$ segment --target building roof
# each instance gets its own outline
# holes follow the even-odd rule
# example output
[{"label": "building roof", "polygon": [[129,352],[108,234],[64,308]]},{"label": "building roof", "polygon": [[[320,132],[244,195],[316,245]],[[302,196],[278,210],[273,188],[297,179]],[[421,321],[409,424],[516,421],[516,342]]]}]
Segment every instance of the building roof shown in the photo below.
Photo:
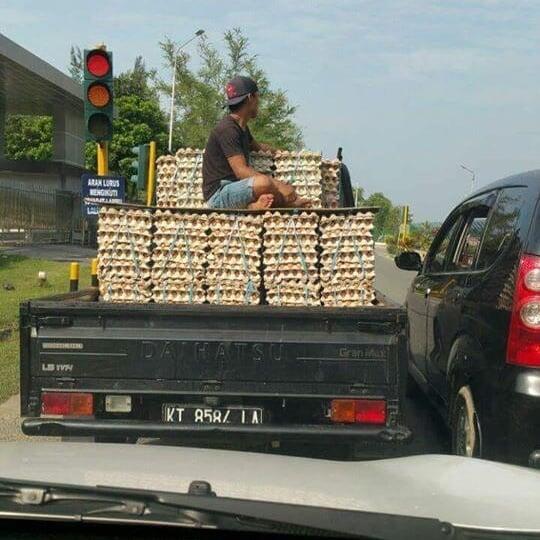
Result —
[{"label": "building roof", "polygon": [[5,103],[7,114],[35,114],[52,115],[56,107],[68,107],[82,112],[83,106],[81,85],[76,83],[69,77],[32,53],[12,41],[0,33],[0,103]]}]

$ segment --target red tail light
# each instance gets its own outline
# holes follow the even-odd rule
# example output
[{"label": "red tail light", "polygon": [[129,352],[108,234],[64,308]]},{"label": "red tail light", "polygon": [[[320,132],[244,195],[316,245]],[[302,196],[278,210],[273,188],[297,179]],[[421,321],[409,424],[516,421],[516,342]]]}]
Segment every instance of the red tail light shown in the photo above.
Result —
[{"label": "red tail light", "polygon": [[88,393],[49,392],[42,393],[42,406],[41,411],[43,415],[81,416],[91,416],[93,413],[93,395]]},{"label": "red tail light", "polygon": [[331,418],[332,422],[345,423],[386,424],[386,401],[373,399],[337,399],[331,401]]},{"label": "red tail light", "polygon": [[522,257],[519,266],[507,348],[507,363],[530,367],[540,367],[540,256],[526,254]]}]

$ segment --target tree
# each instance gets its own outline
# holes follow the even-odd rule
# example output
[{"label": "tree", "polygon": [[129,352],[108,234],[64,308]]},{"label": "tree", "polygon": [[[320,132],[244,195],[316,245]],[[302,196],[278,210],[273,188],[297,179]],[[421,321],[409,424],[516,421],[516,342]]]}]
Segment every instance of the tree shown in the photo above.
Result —
[{"label": "tree", "polygon": [[83,78],[83,60],[82,53],[80,47],[72,45],[70,51],[70,64],[68,69],[71,77],[76,83],[82,84]]},{"label": "tree", "polygon": [[386,235],[397,235],[401,219],[401,211],[400,207],[394,207],[390,199],[380,192],[376,192],[369,196],[363,203],[367,206],[371,206],[380,207],[374,218],[374,226],[373,235],[375,239],[379,238]]},{"label": "tree", "polygon": [[[284,149],[294,149],[302,146],[301,131],[292,118],[297,108],[289,103],[286,93],[282,90],[273,90],[265,73],[258,65],[258,57],[250,52],[249,41],[238,27],[224,33],[225,52],[221,53],[205,38],[201,39],[198,50],[201,66],[197,72],[189,68],[190,56],[184,51],[179,53],[176,64],[176,87],[175,110],[178,116],[173,135],[174,146],[204,147],[210,131],[224,114],[224,101],[223,90],[227,80],[238,74],[245,74],[257,81],[261,98],[259,117],[249,126],[256,139]],[[168,38],[160,44],[166,65],[172,70],[174,65],[175,44]],[[159,91],[167,98],[172,94],[170,82],[161,80],[158,84]]]},{"label": "tree", "polygon": [[6,120],[5,132],[6,136],[5,147],[5,155],[7,159],[20,160],[47,160],[52,158],[52,136],[53,128],[52,117],[46,116],[9,115]]}]

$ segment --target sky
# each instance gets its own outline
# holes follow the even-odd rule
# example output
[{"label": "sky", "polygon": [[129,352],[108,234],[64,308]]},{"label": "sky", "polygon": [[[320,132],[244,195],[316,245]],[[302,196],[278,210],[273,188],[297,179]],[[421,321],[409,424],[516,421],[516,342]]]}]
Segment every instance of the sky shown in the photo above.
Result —
[{"label": "sky", "polygon": [[476,172],[477,187],[508,175],[540,167],[540,0],[239,0],[65,1],[0,0],[0,32],[63,71],[67,71],[71,44],[85,48],[102,41],[114,52],[115,72],[131,67],[136,56],[142,54],[148,66],[157,68],[166,75],[158,44],[166,35],[179,42],[187,39],[199,28],[205,29],[208,39],[221,48],[223,32],[237,25],[244,31],[274,87],[286,90],[291,102],[299,107],[295,118],[303,130],[306,147],[333,158],[340,145],[354,183],[363,187],[368,194],[382,190],[395,204],[409,204],[415,221],[439,221],[470,191],[471,175],[460,167],[462,163]]}]

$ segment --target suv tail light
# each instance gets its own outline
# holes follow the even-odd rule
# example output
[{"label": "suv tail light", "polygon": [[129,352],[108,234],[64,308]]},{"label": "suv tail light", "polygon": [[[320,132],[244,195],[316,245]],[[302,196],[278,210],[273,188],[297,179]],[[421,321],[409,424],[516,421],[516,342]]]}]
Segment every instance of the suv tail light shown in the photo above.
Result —
[{"label": "suv tail light", "polygon": [[79,416],[89,416],[93,415],[93,395],[89,393],[61,392],[44,392],[42,395],[42,400],[41,414],[46,415]]},{"label": "suv tail light", "polygon": [[507,363],[530,367],[540,367],[540,256],[526,254],[521,258],[519,267],[508,339],[507,352]]},{"label": "suv tail light", "polygon": [[347,423],[384,424],[386,421],[386,401],[375,399],[337,399],[331,401],[331,418],[332,422]]}]

